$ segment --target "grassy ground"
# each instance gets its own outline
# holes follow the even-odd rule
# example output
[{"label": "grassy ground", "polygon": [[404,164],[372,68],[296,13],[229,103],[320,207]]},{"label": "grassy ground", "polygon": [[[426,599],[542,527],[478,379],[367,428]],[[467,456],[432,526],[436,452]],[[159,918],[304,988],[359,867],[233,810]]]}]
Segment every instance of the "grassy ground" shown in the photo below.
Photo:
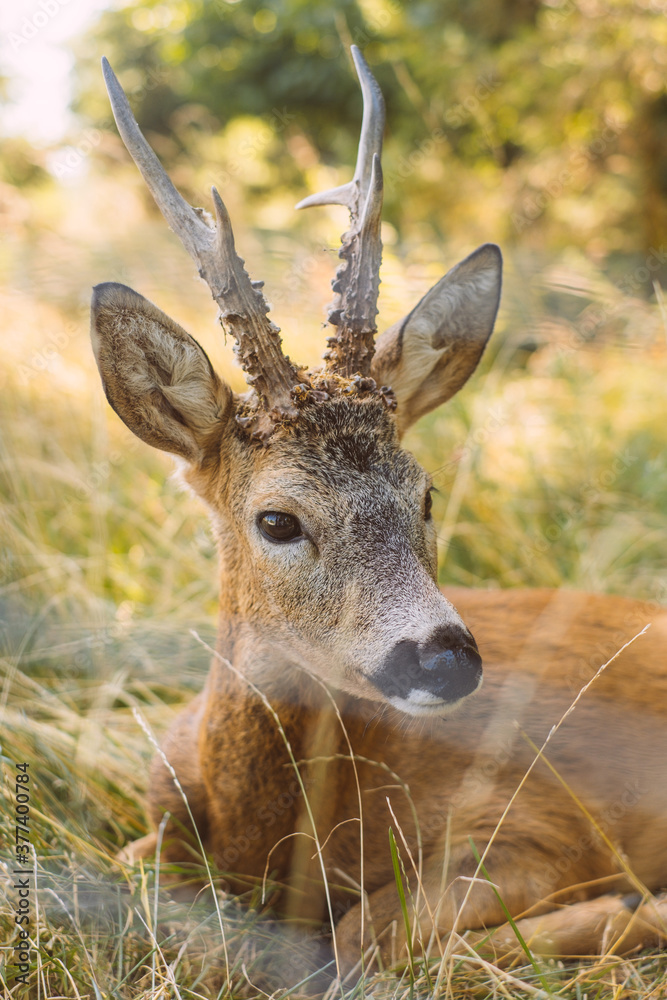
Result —
[{"label": "grassy ground", "polygon": [[[5,367],[0,388],[0,510],[1,722],[3,763],[2,866],[7,876],[14,870],[13,780],[17,761],[30,763],[32,841],[37,857],[37,893],[33,895],[31,997],[131,998],[294,995],[327,991],[326,975],[312,976],[325,959],[316,946],[232,903],[225,905],[221,924],[210,892],[191,908],[163,896],[154,864],[132,872],[113,860],[118,847],[145,832],[144,798],[151,747],[132,710],[159,734],[203,682],[208,656],[189,631],[213,639],[216,601],[214,547],[201,507],[169,478],[170,460],[135,441],[105,405],[87,342],[86,297],[94,280],[123,279],[173,314],[210,348],[218,369],[241,385],[216,337],[209,294],[189,279],[190,265],[153,218],[139,212],[131,230],[124,226],[133,206],[113,203],[120,220],[102,237],[90,219],[78,229],[68,219],[69,192],[39,229],[17,228],[4,259]],[[483,368],[459,399],[422,421],[407,442],[437,481],[436,516],[441,524],[441,580],[481,587],[568,586],[667,601],[667,426],[665,415],[666,328],[659,306],[629,299],[579,258],[565,259],[548,273],[518,258],[509,261],[504,311]],[[667,992],[665,958],[647,955],[571,966],[545,965],[540,980],[531,966],[505,974],[456,957],[411,981],[408,970],[378,974],[355,992],[375,997],[428,996],[437,990],[450,997],[533,996],[539,991],[580,1000],[664,996]],[[296,244],[285,239],[278,251],[269,241],[253,250],[278,289],[278,314],[291,354],[314,361],[321,348],[305,313],[319,317],[330,269],[328,258],[306,268]],[[438,255],[415,247],[387,254],[383,291],[386,322],[402,314],[442,271]],[[16,891],[7,879],[1,919],[2,937],[13,944]],[[0,952],[5,995],[20,995],[10,975],[11,950]],[[109,217],[108,192],[97,190],[95,204]]]}]

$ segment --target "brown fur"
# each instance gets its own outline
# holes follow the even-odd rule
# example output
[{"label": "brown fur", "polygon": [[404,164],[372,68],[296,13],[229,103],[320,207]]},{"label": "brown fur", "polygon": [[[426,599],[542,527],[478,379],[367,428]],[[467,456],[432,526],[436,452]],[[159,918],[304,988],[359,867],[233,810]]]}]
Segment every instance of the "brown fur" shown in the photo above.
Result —
[{"label": "brown fur", "polygon": [[[428,309],[398,327],[383,355],[404,416],[399,422],[376,396],[311,401],[302,407],[296,424],[278,431],[264,447],[252,441],[233,418],[244,407],[214,375],[203,352],[187,334],[138,296],[105,285],[97,292],[94,319],[98,361],[107,393],[117,412],[141,438],[187,458],[183,476],[210,508],[221,556],[219,652],[204,690],[176,720],[163,748],[184,787],[202,839],[236,892],[261,881],[267,869],[285,887],[275,906],[309,921],[326,920],[327,906],[306,803],[285,743],[298,763],[321,843],[341,955],[350,968],[376,937],[390,959],[392,927],[400,950],[405,944],[388,842],[390,824],[400,842],[425,941],[435,925],[438,933],[502,924],[505,915],[490,885],[468,881],[478,869],[469,838],[481,853],[494,838],[485,865],[511,914],[547,913],[525,928],[542,951],[557,953],[574,950],[569,926],[580,926],[585,949],[602,947],[606,914],[627,931],[618,894],[644,885],[653,892],[667,886],[667,726],[667,614],[638,602],[559,591],[448,591],[446,600],[436,587],[435,531],[426,504],[429,477],[399,444],[399,432],[422,410],[417,377],[400,359],[420,356],[430,407],[451,394],[475,367],[480,351],[435,346],[428,362]],[[419,702],[424,670],[397,699],[376,686],[392,650],[407,639],[423,645],[438,627],[460,638],[474,634],[484,661],[485,685],[451,712]],[[151,769],[149,804],[154,824],[169,810],[164,856],[178,862],[192,857],[187,811],[159,756]],[[549,733],[599,666],[650,621],[653,627],[604,670],[551,740],[504,818],[503,813]],[[288,545],[267,541],[257,527],[262,511],[284,511],[300,519],[304,537]],[[618,947],[659,939],[661,918],[643,909]],[[369,913],[362,940],[357,885],[363,882]],[[402,837],[417,860],[421,843],[421,886],[417,884]],[[575,902],[570,925],[556,907]],[[511,946],[502,933],[493,940],[506,952]],[[137,851],[155,848],[150,836]],[[407,347],[415,330],[422,343]],[[265,698],[280,718],[283,736]]]},{"label": "brown fur", "polygon": [[[560,904],[592,897],[607,891],[631,892],[636,885],[624,872],[620,857],[651,891],[667,886],[667,790],[665,786],[667,678],[663,660],[667,641],[667,615],[639,602],[560,591],[456,591],[447,593],[476,634],[485,659],[485,687],[449,719],[411,719],[391,709],[379,713],[377,704],[339,695],[338,702],[347,735],[335,726],[324,756],[348,755],[347,737],[358,759],[364,829],[364,884],[376,935],[398,920],[399,941],[403,934],[386,833],[393,821],[384,798],[388,795],[398,821],[416,855],[415,831],[406,786],[419,817],[424,855],[423,882],[433,911],[440,905],[439,931],[449,930],[458,912],[476,864],[468,838],[483,852],[508,802],[535,756],[532,744],[539,746],[613,648],[629,640],[649,621],[653,627],[607,668],[551,741],[545,755],[559,777],[541,763],[533,771],[498,832],[485,864],[509,911],[518,916],[550,896]],[[209,817],[209,847],[220,866],[261,881],[270,849],[299,827],[300,802],[281,736],[259,699],[223,667],[215,664],[204,699],[207,705],[200,743],[204,797],[190,784],[190,800]],[[339,945],[351,964],[358,953],[360,910],[339,872],[360,880],[359,803],[350,760],[331,760],[319,780],[327,790],[317,827],[332,885],[334,913],[344,915],[338,930]],[[305,745],[321,721],[314,710],[274,701],[297,759],[309,758]],[[476,886],[457,921],[458,930],[501,924],[505,917],[490,887]],[[178,816],[184,808],[159,760],[155,760],[151,780],[154,821],[165,807]],[[272,855],[271,866],[282,879],[304,880],[292,867],[295,840]],[[196,758],[196,749],[186,741],[174,743],[170,760],[180,774]],[[572,936],[562,922],[563,946],[547,934],[546,953],[572,953]],[[324,894],[316,911],[311,884],[307,900],[310,919],[326,918]],[[600,946],[601,938],[582,933],[580,954]],[[316,703],[319,693],[304,679],[302,697]],[[278,817],[273,808],[283,795],[288,808]],[[183,857],[176,842],[168,848],[168,857]],[[183,716],[190,719],[202,703],[199,699]],[[604,843],[599,831],[609,836],[617,855]],[[600,905],[589,913],[599,924]],[[387,772],[387,767],[401,779],[403,788]],[[431,921],[422,913],[423,934]],[[610,914],[619,904],[609,896]],[[589,820],[576,799],[591,812]],[[654,930],[642,939],[655,940]]]}]

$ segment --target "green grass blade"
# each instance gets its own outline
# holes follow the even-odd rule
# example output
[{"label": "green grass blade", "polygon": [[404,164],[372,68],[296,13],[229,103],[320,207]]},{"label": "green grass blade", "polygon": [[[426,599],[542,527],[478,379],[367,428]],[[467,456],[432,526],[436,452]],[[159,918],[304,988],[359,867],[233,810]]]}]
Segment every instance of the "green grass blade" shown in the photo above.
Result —
[{"label": "green grass blade", "polygon": [[414,984],[414,958],[412,942],[412,931],[409,918],[405,893],[402,879],[400,859],[396,840],[391,826],[389,829],[389,839],[390,849],[395,880],[406,933],[406,944],[408,952],[410,977],[411,981],[411,994]]},{"label": "green grass blade", "polygon": [[553,995],[548,983],[520,931],[516,922],[511,915],[495,885],[492,881],[486,868],[483,863],[480,855],[471,837],[468,837],[470,846],[480,871],[491,887],[516,938],[528,961],[532,967],[543,988],[549,996]]}]

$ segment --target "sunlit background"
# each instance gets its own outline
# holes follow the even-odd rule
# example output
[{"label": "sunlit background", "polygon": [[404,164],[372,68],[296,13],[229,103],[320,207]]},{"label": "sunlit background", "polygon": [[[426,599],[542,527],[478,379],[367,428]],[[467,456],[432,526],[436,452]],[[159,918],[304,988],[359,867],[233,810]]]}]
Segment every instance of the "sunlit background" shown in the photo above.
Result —
[{"label": "sunlit background", "polygon": [[[40,857],[78,877],[146,827],[141,802],[150,749],[130,710],[138,706],[159,733],[200,684],[208,658],[189,633],[192,626],[212,638],[216,608],[215,547],[200,505],[170,478],[171,460],[135,440],[106,405],[87,337],[91,285],[108,279],[128,283],[190,329],[237,390],[244,380],[221,336],[210,296],[150,199],[116,132],[102,83],[100,57],[107,54],[149,139],[186,198],[207,208],[214,183],[230,209],[240,251],[253,278],[262,278],[290,356],[315,364],[325,344],[322,323],[346,212],[339,208],[292,210],[305,194],[351,178],[362,106],[349,56],[351,42],[362,48],[386,94],[384,253],[379,328],[401,318],[446,270],[483,241],[500,243],[507,263],[503,300],[494,338],[482,365],[460,396],[411,431],[409,442],[440,488],[433,511],[440,523],[441,581],[480,587],[554,586],[613,592],[663,603],[667,600],[667,413],[667,317],[661,291],[667,277],[667,10],[664,0],[413,0],[342,0],[325,4],[298,0],[186,0],[106,3],[101,0],[17,0],[0,8],[0,167],[0,524],[1,732],[10,734],[11,757],[41,761]],[[78,937],[48,913],[43,933],[77,956]],[[72,985],[52,969],[52,989],[67,996]],[[129,947],[118,960],[126,972],[139,955]],[[113,962],[98,941],[99,976]],[[77,963],[82,991],[88,982],[85,964]]]}]

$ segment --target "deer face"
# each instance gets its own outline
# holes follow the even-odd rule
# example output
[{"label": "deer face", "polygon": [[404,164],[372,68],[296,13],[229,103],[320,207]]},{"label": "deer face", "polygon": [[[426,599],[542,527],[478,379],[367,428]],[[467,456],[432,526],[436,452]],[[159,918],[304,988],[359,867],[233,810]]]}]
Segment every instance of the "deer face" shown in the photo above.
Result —
[{"label": "deer face", "polygon": [[222,610],[246,636],[244,657],[258,673],[260,661],[271,671],[279,662],[301,664],[334,687],[360,697],[386,701],[411,713],[439,712],[477,688],[481,680],[481,666],[473,638],[436,586],[436,537],[430,510],[430,479],[413,457],[400,448],[395,421],[382,404],[372,398],[358,401],[332,400],[304,411],[294,431],[264,447],[250,445],[240,434],[223,443],[217,475],[186,474],[194,487],[203,493],[213,513],[222,552]]},{"label": "deer face", "polygon": [[367,107],[354,182],[306,203],[346,203],[352,217],[329,321],[334,328],[324,372],[302,372],[282,355],[277,329],[266,318],[267,305],[236,255],[227,213],[215,191],[217,229],[212,229],[179,196],[140,133],[117,81],[107,66],[107,80],[119,129],[159,204],[210,285],[253,389],[239,398],[217,377],[200,345],[155,306],[124,285],[98,285],[93,296],[92,341],[108,400],[130,429],[144,441],[184,459],[184,477],[210,507],[219,539],[222,565],[222,614],[237,665],[256,670],[299,663],[347,693],[386,702],[412,714],[441,714],[481,684],[481,661],[472,635],[436,586],[436,540],[431,518],[428,476],[398,442],[409,424],[459,391],[476,366],[493,327],[500,294],[501,258],[497,247],[486,244],[446,274],[405,318],[373,342],[380,254],[382,98],[359,52],[354,53]]}]

